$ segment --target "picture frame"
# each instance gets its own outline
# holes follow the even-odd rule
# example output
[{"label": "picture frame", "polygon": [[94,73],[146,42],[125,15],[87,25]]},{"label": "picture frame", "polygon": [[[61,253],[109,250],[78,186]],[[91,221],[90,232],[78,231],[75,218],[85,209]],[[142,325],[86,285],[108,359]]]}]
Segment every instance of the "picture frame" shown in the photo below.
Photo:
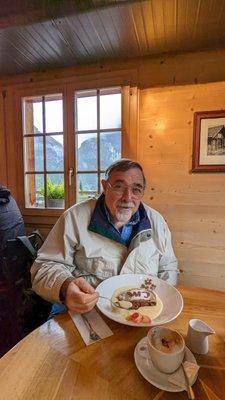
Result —
[{"label": "picture frame", "polygon": [[214,111],[203,111],[194,113],[193,140],[192,171],[193,172],[225,172],[225,110],[218,110]]}]

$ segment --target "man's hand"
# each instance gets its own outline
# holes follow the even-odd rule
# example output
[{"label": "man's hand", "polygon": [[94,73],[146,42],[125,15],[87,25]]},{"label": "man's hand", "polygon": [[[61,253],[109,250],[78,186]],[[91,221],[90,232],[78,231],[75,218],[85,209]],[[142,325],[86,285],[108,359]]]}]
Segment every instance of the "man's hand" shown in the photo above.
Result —
[{"label": "man's hand", "polygon": [[65,281],[62,286],[60,292],[63,296],[65,300],[64,302],[70,311],[74,311],[78,313],[84,313],[89,311],[93,309],[98,300],[99,295],[91,285],[87,282],[86,282],[84,278],[80,277],[81,278],[74,278],[72,281],[70,278]]}]

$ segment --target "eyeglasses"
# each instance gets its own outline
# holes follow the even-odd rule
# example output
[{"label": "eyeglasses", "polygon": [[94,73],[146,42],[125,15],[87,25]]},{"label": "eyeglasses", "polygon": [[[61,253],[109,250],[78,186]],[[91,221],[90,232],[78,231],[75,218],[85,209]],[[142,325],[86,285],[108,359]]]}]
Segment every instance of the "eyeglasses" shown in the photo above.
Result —
[{"label": "eyeglasses", "polygon": [[112,191],[119,196],[122,196],[126,191],[128,188],[131,192],[133,197],[137,198],[141,198],[143,196],[144,192],[144,187],[139,186],[135,185],[131,186],[124,185],[123,183],[119,183],[119,182],[112,185],[111,185],[109,181],[108,184]]}]

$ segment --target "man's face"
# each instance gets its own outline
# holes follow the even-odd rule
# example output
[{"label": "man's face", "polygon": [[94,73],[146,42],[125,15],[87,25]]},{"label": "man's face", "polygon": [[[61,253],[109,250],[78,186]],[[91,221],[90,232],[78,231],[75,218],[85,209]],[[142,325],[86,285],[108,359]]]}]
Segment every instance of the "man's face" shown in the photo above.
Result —
[{"label": "man's face", "polygon": [[144,186],[144,182],[143,177],[141,171],[137,168],[133,168],[126,171],[116,171],[111,173],[108,180],[102,180],[103,191],[105,196],[106,205],[110,213],[114,223],[117,228],[119,228],[129,222],[133,214],[138,210],[140,203]]}]

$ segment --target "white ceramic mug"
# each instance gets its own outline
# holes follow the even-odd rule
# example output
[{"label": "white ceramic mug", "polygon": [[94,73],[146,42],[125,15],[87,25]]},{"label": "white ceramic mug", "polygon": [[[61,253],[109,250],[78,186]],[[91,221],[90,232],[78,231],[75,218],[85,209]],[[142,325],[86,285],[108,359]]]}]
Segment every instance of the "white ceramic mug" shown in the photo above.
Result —
[{"label": "white ceramic mug", "polygon": [[149,354],[152,361],[155,367],[162,372],[167,373],[171,373],[179,368],[183,360],[185,352],[185,342],[181,334],[175,330],[169,328],[157,326],[150,329],[147,336],[147,345]]}]

